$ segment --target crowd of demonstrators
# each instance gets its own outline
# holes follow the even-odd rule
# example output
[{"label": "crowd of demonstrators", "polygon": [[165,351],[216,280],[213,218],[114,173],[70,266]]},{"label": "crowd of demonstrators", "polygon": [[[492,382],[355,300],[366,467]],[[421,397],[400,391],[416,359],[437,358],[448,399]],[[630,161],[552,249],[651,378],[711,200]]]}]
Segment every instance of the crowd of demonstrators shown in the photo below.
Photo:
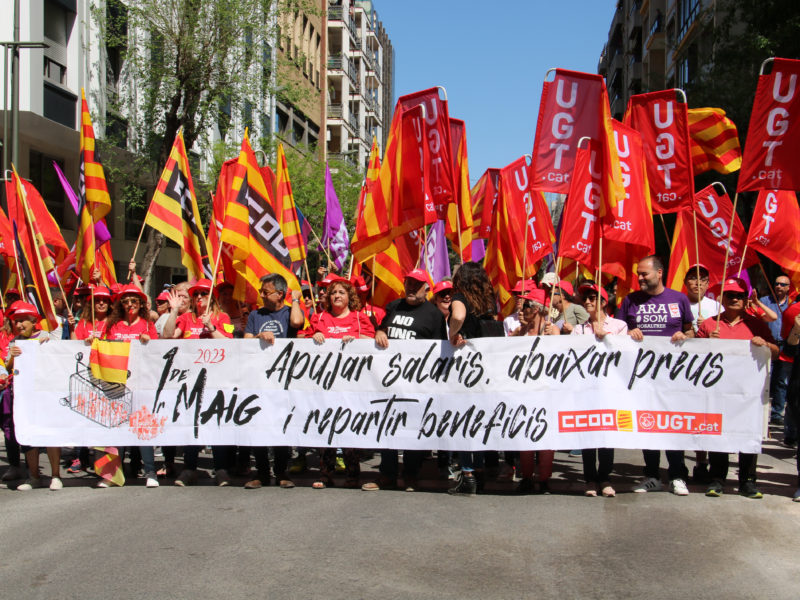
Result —
[{"label": "crowd of demonstrators", "polygon": [[[800,341],[800,304],[789,300],[790,278],[780,274],[773,282],[774,297],[758,297],[743,280],[730,276],[718,290],[709,290],[710,271],[702,264],[691,265],[684,278],[685,294],[663,287],[664,265],[656,255],[639,260],[637,270],[639,289],[627,295],[616,308],[613,283],[605,288],[581,277],[573,285],[548,272],[539,280],[521,280],[512,290],[516,310],[504,319],[499,318],[497,299],[486,271],[476,262],[460,266],[453,277],[434,283],[427,272],[417,268],[405,275],[403,296],[384,307],[372,304],[369,274],[348,279],[321,267],[314,285],[303,280],[300,291],[289,292],[285,278],[273,273],[261,278],[259,306],[235,301],[233,285],[224,281],[214,285],[207,279],[170,285],[156,296],[153,311],[131,261],[131,283],[107,287],[94,283],[76,288],[70,308],[61,293],[53,291],[59,324],[57,332],[41,332],[35,307],[22,301],[18,290],[7,290],[4,321],[0,336],[0,414],[9,466],[2,481],[24,480],[21,455],[25,456],[29,475],[18,491],[42,487],[38,449],[18,445],[13,428],[13,361],[21,352],[16,340],[35,339],[42,341],[102,339],[146,343],[152,339],[188,339],[257,338],[264,349],[282,338],[308,337],[319,344],[327,340],[375,339],[376,352],[387,349],[394,340],[447,340],[455,349],[478,337],[565,335],[593,335],[599,341],[609,335],[627,335],[639,342],[647,336],[663,336],[678,344],[689,337],[749,340],[754,346],[766,346],[772,354],[772,424],[785,426],[785,443],[795,442],[800,409],[800,361],[795,361]],[[319,448],[319,472],[311,486],[320,490],[334,485],[335,472],[343,471],[346,487],[370,491],[391,489],[418,490],[425,451],[411,450],[399,451],[382,449],[378,480],[361,483],[361,450]],[[245,477],[244,489],[256,489],[272,483],[286,489],[296,486],[290,476],[306,470],[307,449],[299,448],[290,469],[292,447],[211,447],[215,483],[220,486],[230,485],[236,477]],[[197,483],[200,446],[162,447],[164,468],[156,472],[154,447],[119,448],[120,456],[130,455],[128,471],[133,479],[143,472],[146,487],[158,487],[160,474],[181,487]],[[498,452],[438,452],[439,468],[456,481],[449,493],[470,496],[480,492]],[[549,493],[555,452],[551,450],[504,452],[505,463],[517,471],[517,493]],[[581,449],[585,496],[613,497],[614,448]],[[729,468],[729,454],[697,452],[692,481],[707,485],[706,496],[722,495]],[[666,451],[669,490],[680,497],[689,494],[684,451]],[[659,450],[643,450],[644,476],[633,488],[634,493],[662,490]],[[756,481],[757,455],[740,453],[738,493],[750,498],[761,498]],[[61,448],[46,448],[51,468],[50,489],[61,489]],[[67,471],[73,473],[91,470],[91,450],[79,448]],[[176,474],[175,457],[183,452],[183,470]],[[800,502],[800,458],[798,454],[798,488],[793,499]],[[100,478],[95,486],[108,487],[112,481]],[[255,476],[251,470],[251,456],[255,463]]]}]

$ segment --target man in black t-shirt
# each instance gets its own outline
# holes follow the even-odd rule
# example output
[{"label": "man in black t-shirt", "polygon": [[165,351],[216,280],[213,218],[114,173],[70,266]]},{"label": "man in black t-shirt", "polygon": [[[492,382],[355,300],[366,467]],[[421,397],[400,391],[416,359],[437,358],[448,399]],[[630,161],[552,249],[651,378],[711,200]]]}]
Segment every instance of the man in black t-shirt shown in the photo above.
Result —
[{"label": "man in black t-shirt", "polygon": [[[430,288],[430,277],[425,270],[415,269],[407,274],[404,280],[405,296],[388,304],[386,308],[386,315],[376,331],[375,340],[377,345],[384,349],[388,348],[390,339],[400,339],[443,340],[447,339],[446,323],[443,315],[436,306],[427,300],[427,295]],[[381,450],[380,479],[376,482],[363,484],[362,490],[396,489],[399,467],[397,450]],[[405,450],[403,461],[403,476],[406,491],[415,491],[418,486],[418,475],[425,452],[417,450]]]}]

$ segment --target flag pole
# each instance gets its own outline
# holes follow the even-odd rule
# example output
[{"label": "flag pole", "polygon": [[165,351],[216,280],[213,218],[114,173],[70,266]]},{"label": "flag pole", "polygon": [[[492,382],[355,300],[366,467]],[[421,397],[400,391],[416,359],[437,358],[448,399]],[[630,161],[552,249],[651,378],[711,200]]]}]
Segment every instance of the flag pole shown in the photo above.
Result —
[{"label": "flag pole", "polygon": [[95,329],[95,318],[94,295],[94,286],[90,286],[91,302],[91,310],[92,330],[92,334],[94,337]]},{"label": "flag pole", "polygon": [[209,299],[207,303],[205,313],[204,311],[204,316],[210,312],[211,300],[213,296],[213,291],[216,283],[217,275],[219,268],[219,263],[221,259],[221,255],[223,247],[223,242],[219,239],[217,254],[212,271],[211,285],[211,289],[209,293]]},{"label": "flag pole", "polygon": [[760,259],[759,259],[758,263],[762,274],[766,281],[773,298],[777,303],[778,301],[773,286],[770,281],[765,271],[762,263]]},{"label": "flag pole", "polygon": [[[723,286],[727,276],[728,261],[733,232],[733,226],[735,221],[737,202],[738,204],[738,191],[737,191],[734,199],[731,218],[729,226],[729,233],[726,248],[723,270],[722,284]],[[719,333],[721,312],[717,314],[716,323],[716,327],[715,331]],[[721,186],[724,191],[725,189],[721,183],[716,182]]]},{"label": "flag pole", "polygon": [[320,239],[316,233],[307,218],[305,223],[308,223],[310,230],[317,242],[320,247],[322,248],[326,255],[329,263],[330,264],[333,262],[330,256],[326,250]]},{"label": "flag pole", "polygon": [[746,253],[748,248],[748,244],[745,244],[741,259],[741,260],[737,274],[737,277],[740,277],[743,266],[745,262]]},{"label": "flag pole", "polygon": [[597,269],[596,284],[599,288],[601,285],[602,263],[603,247],[603,238],[602,234],[599,238],[598,266]]},{"label": "flag pole", "polygon": [[[693,216],[694,239],[695,251],[695,259],[696,275],[698,283],[700,282],[699,249],[697,226],[696,209],[693,202],[692,212]],[[702,315],[701,298],[698,298],[698,319],[703,319]]]},{"label": "flag pole", "polygon": [[[550,299],[550,307],[552,307],[552,305],[555,289],[558,285],[556,284],[551,286]],[[556,264],[556,275],[560,272],[562,257],[558,256]],[[551,323],[551,317],[550,308],[546,307],[547,311],[546,323]],[[524,283],[523,285],[523,291],[524,289]]]},{"label": "flag pole", "polygon": [[456,203],[456,214],[457,232],[459,244],[459,254],[460,264],[462,265],[464,264],[463,253],[463,243],[461,229],[459,207]]},{"label": "flag pole", "polygon": [[375,255],[373,255],[372,260],[371,284],[371,293],[370,300],[374,302],[375,284],[376,277],[375,272]]}]

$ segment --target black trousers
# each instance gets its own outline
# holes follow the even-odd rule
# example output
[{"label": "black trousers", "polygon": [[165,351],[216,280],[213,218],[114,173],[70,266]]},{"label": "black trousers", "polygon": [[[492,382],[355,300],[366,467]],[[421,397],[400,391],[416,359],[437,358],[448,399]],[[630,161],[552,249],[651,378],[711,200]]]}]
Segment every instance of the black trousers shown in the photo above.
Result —
[{"label": "black trousers", "polygon": [[[684,462],[684,450],[667,450],[665,452],[668,464],[668,480],[679,479],[687,480],[688,476],[688,470]],[[660,450],[644,450],[642,451],[645,464],[644,469],[644,475],[651,478],[660,479]]]},{"label": "black trousers", "polygon": [[[710,475],[712,479],[716,480],[725,481],[729,467],[729,453],[709,452]],[[739,476],[738,478],[740,485],[746,481],[756,481],[757,454],[739,453]]]},{"label": "black trousers", "polygon": [[607,481],[613,469],[614,455],[614,448],[602,448],[596,449],[592,448],[590,449],[583,449],[581,454],[583,463],[584,478],[587,483],[599,483]]}]

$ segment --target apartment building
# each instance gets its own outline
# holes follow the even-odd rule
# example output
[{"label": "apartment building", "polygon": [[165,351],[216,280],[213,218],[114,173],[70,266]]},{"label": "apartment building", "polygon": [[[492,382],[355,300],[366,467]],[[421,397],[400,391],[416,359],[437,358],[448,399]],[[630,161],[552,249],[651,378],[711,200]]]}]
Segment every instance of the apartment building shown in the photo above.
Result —
[{"label": "apartment building", "polygon": [[327,61],[327,157],[347,161],[365,171],[374,136],[383,151],[393,108],[393,76],[394,55],[388,35],[371,0],[329,0],[327,9],[328,54]]},{"label": "apartment building", "polygon": [[618,119],[623,116],[630,95],[674,87],[684,88],[711,57],[712,36],[706,35],[716,16],[716,3],[712,0],[618,0],[608,35],[598,65],[598,73],[606,78],[612,115]]}]

